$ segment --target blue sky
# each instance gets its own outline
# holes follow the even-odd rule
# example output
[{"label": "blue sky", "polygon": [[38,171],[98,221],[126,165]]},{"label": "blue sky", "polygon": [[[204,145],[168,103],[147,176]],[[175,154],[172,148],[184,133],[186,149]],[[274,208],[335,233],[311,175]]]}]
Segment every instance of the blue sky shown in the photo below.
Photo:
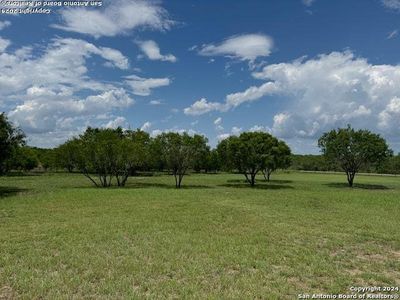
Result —
[{"label": "blue sky", "polygon": [[288,142],[295,153],[317,153],[316,140],[325,131],[351,123],[355,128],[367,128],[384,136],[396,152],[400,151],[400,0],[316,0],[312,1],[290,0],[185,1],[181,0],[156,1],[117,0],[103,2],[102,8],[55,8],[50,15],[0,15],[0,108],[27,133],[29,144],[44,147],[53,147],[82,132],[88,126],[140,128],[154,135],[164,131],[183,131],[207,135],[212,146],[227,136],[249,130],[267,131]]}]

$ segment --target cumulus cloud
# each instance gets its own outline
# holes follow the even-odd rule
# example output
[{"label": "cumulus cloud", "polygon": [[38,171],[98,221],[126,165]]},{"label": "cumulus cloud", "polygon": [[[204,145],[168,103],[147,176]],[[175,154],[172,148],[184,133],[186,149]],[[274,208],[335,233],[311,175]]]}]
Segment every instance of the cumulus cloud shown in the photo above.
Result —
[{"label": "cumulus cloud", "polygon": [[208,102],[206,98],[201,98],[201,99],[194,102],[191,106],[184,109],[184,114],[189,115],[195,116],[204,114],[213,111],[219,110],[223,111],[223,104],[215,102]]},{"label": "cumulus cloud", "polygon": [[63,30],[90,35],[96,38],[103,36],[114,36],[122,34],[126,34],[130,31],[139,28],[147,28],[155,30],[168,30],[173,23],[169,18],[167,11],[154,1],[132,0],[117,0],[107,2],[105,6],[101,9],[97,8],[93,9],[81,8],[64,9],[60,11],[62,23],[53,25],[53,27]]},{"label": "cumulus cloud", "polygon": [[199,115],[214,111],[225,112],[240,105],[245,102],[250,102],[258,99],[262,97],[267,95],[271,95],[278,92],[280,88],[278,83],[268,82],[258,87],[254,86],[249,88],[243,92],[232,93],[227,95],[224,103],[213,102],[209,102],[204,98],[201,99],[195,102],[190,106],[184,109],[184,113],[188,115]]},{"label": "cumulus cloud", "polygon": [[103,127],[108,128],[112,128],[114,129],[119,127],[122,128],[126,128],[128,127],[128,123],[125,117],[119,116],[114,119],[115,120],[111,120]]},{"label": "cumulus cloud", "polygon": [[282,137],[302,137],[315,138],[325,131],[335,127],[344,126],[349,123],[357,127],[368,128],[382,133],[388,136],[398,134],[398,112],[397,107],[400,88],[396,83],[400,81],[400,67],[392,65],[371,65],[366,59],[355,57],[353,53],[348,52],[336,52],[326,55],[321,55],[311,60],[299,60],[289,63],[274,64],[264,67],[262,72],[253,73],[254,77],[272,82],[280,86],[276,93],[286,98],[285,111],[276,114],[273,121],[272,132]]},{"label": "cumulus cloud", "polygon": [[177,59],[174,55],[170,54],[163,55],[160,53],[160,49],[156,42],[152,40],[147,40],[149,41],[138,41],[137,44],[141,50],[147,57],[148,59],[153,60],[158,60],[171,62],[175,62],[178,60]]},{"label": "cumulus cloud", "polygon": [[73,129],[74,125],[77,121],[83,121],[78,117],[95,118],[97,115],[117,109],[125,108],[130,106],[135,102],[129,96],[124,89],[114,89],[116,90],[106,91],[96,95],[92,95],[82,99],[75,96],[63,96],[59,94],[38,94],[34,95],[29,99],[18,105],[9,112],[9,117],[13,120],[28,133],[45,133],[60,129],[64,129],[68,125],[69,129]]},{"label": "cumulus cloud", "polygon": [[197,115],[213,111],[225,111],[230,108],[268,96],[279,96],[282,101],[282,111],[275,113],[270,131],[277,136],[284,138],[301,138],[314,139],[324,132],[333,128],[345,126],[351,124],[358,128],[366,128],[383,134],[387,137],[399,136],[400,104],[400,66],[394,65],[376,65],[369,63],[366,59],[357,57],[350,51],[335,52],[310,59],[303,58],[291,62],[268,65],[263,68],[261,72],[253,72],[253,77],[265,81],[262,85],[249,88],[243,92],[230,94],[226,97],[225,102],[209,102],[204,99],[197,101],[191,106],[184,110],[186,114]]},{"label": "cumulus cloud", "polygon": [[381,1],[383,5],[387,8],[395,10],[400,11],[400,0],[383,0]]},{"label": "cumulus cloud", "polygon": [[205,56],[223,56],[230,57],[236,59],[242,60],[253,61],[259,57],[265,57],[269,56],[272,50],[273,46],[273,39],[267,35],[259,34],[244,34],[230,37],[218,44],[208,44],[204,45],[199,49],[198,54]]},{"label": "cumulus cloud", "polygon": [[0,53],[4,52],[8,47],[11,43],[9,40],[5,39],[4,39],[0,37]]},{"label": "cumulus cloud", "polygon": [[151,94],[152,89],[156,88],[170,85],[171,81],[169,78],[144,78],[134,75],[129,76],[125,77],[126,79],[125,83],[131,87],[134,94],[136,95],[143,96],[147,96]]},{"label": "cumulus cloud", "polygon": [[9,94],[28,89],[33,86],[44,87],[58,90],[71,91],[82,89],[99,90],[104,90],[112,86],[88,78],[86,60],[95,55],[99,56],[105,60],[108,65],[116,68],[125,69],[129,66],[128,59],[122,55],[119,51],[104,47],[98,47],[85,41],[76,39],[55,39],[46,48],[43,54],[37,57],[33,57],[31,47],[24,47],[17,50],[13,53],[5,53],[0,56],[0,94]]},{"label": "cumulus cloud", "polygon": [[0,30],[2,30],[7,27],[11,25],[11,22],[9,21],[0,21]]},{"label": "cumulus cloud", "polygon": [[225,139],[230,137],[231,136],[236,136],[240,135],[243,130],[242,128],[235,126],[233,126],[230,133],[221,133],[217,135],[217,141],[221,141]]},{"label": "cumulus cloud", "polygon": [[387,130],[394,132],[399,132],[400,130],[400,98],[398,97],[394,97],[386,106],[384,110],[379,114],[379,126],[384,129]]},{"label": "cumulus cloud", "polygon": [[147,121],[148,122],[146,122],[141,126],[141,130],[147,132],[149,131],[152,126],[152,123]]},{"label": "cumulus cloud", "polygon": [[29,136],[34,138],[34,145],[47,146],[53,146],[72,135],[81,132],[87,125],[102,126],[107,121],[116,120],[112,113],[126,108],[134,104],[134,101],[130,95],[119,83],[105,82],[92,79],[88,74],[88,60],[94,56],[100,57],[108,66],[121,69],[125,69],[129,67],[128,59],[117,50],[105,47],[99,47],[85,41],[76,39],[53,39],[39,54],[33,55],[33,47],[23,47],[12,52],[4,52],[0,54],[0,106],[3,111],[8,111],[11,120],[20,126]]}]

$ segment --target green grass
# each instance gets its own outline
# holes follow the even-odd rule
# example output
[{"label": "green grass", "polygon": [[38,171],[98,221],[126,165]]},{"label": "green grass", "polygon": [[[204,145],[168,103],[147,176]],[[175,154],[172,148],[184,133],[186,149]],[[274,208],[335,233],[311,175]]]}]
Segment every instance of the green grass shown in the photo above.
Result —
[{"label": "green grass", "polygon": [[192,175],[184,178],[184,189],[175,190],[172,176],[132,177],[125,189],[109,189],[93,188],[82,175],[55,174],[0,178],[0,297],[41,298],[51,299],[68,298],[118,298],[255,299],[294,299],[298,293],[349,293],[349,286],[400,285],[400,177],[356,176],[356,188],[350,189],[345,186],[345,175],[330,174],[283,173],[273,176],[273,181],[267,184],[259,178],[256,188],[249,187],[240,175]]}]

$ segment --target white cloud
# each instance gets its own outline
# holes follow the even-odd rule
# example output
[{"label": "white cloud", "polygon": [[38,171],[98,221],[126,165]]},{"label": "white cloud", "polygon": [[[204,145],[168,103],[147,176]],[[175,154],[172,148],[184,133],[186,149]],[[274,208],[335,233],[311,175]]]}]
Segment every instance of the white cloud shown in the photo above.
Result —
[{"label": "white cloud", "polygon": [[279,84],[272,82],[268,82],[258,87],[253,86],[249,88],[243,92],[233,93],[227,95],[224,103],[213,102],[209,102],[204,98],[201,99],[195,102],[190,106],[184,109],[184,113],[188,115],[199,115],[214,111],[226,112],[228,110],[236,107],[246,102],[250,102],[258,99],[264,96],[268,95],[272,95],[280,91]]},{"label": "white cloud", "polygon": [[222,119],[223,118],[219,117],[218,118],[214,120],[214,122],[215,128],[217,132],[221,132],[224,131],[224,127],[222,125]]},{"label": "white cloud", "polygon": [[399,133],[400,129],[400,98],[398,97],[394,97],[386,106],[384,110],[379,114],[379,126],[384,129],[393,132],[395,132]]},{"label": "white cloud", "polygon": [[218,118],[214,120],[214,125],[221,125],[222,121],[222,119],[223,118],[219,117]]},{"label": "white cloud", "polygon": [[355,57],[352,52],[336,52],[326,55],[322,55],[310,60],[297,60],[293,62],[270,65],[265,67],[262,72],[253,73],[254,77],[272,82],[280,87],[275,93],[285,97],[285,111],[276,114],[273,121],[272,132],[281,137],[290,137],[315,138],[325,131],[335,127],[344,126],[349,123],[358,128],[368,128],[374,131],[380,132],[388,136],[398,135],[398,100],[400,96],[400,86],[396,83],[400,81],[400,66],[388,65],[371,65],[366,59]]},{"label": "white cloud", "polygon": [[115,129],[119,127],[123,128],[127,128],[129,124],[128,123],[125,117],[119,116],[114,119],[115,120],[111,120],[103,127],[107,128],[111,128]]},{"label": "white cloud", "polygon": [[152,126],[152,123],[147,121],[148,122],[146,122],[141,126],[141,130],[147,132],[149,131]]},{"label": "white cloud", "polygon": [[184,109],[184,113],[187,115],[191,115],[194,116],[204,114],[213,111],[218,110],[222,110],[222,104],[214,102],[208,102],[205,98],[201,98],[201,99],[194,102],[191,106]]},{"label": "white cloud", "polygon": [[259,125],[255,125],[248,130],[251,132],[266,132],[270,133],[271,131],[271,129],[265,126]]},{"label": "white cloud", "polygon": [[88,125],[97,126],[103,126],[103,122],[115,120],[112,113],[126,108],[134,104],[133,100],[130,95],[119,83],[105,82],[92,79],[88,73],[88,60],[94,56],[98,56],[110,66],[125,70],[129,65],[127,58],[118,51],[110,48],[96,46],[83,40],[71,39],[54,39],[35,56],[32,47],[23,47],[12,52],[5,52],[0,54],[0,106],[3,111],[8,111],[11,120],[20,125],[31,139],[32,144],[40,146],[53,146],[74,134],[79,133]]},{"label": "white cloud", "polygon": [[307,6],[311,6],[315,1],[316,0],[302,0],[303,4]]},{"label": "white cloud", "polygon": [[243,130],[243,129],[236,126],[232,127],[232,128],[230,133],[221,133],[217,135],[217,141],[221,141],[225,139],[230,137],[231,136],[236,136],[240,135]]},{"label": "white cloud", "polygon": [[[53,92],[40,93],[34,94],[31,98],[18,105],[9,112],[9,117],[25,130],[26,133],[40,133],[45,134],[57,130],[64,130],[67,126],[70,131],[75,128],[85,120],[95,119],[97,115],[106,113],[115,109],[122,109],[130,106],[134,104],[134,100],[129,97],[124,89],[115,89],[117,90],[106,91],[100,94],[94,95],[81,99],[75,96],[62,96]],[[116,124],[116,119],[106,125],[108,127],[112,126],[108,124]]]},{"label": "white cloud", "polygon": [[170,54],[163,55],[160,53],[160,49],[156,42],[152,40],[147,40],[149,41],[138,41],[137,43],[139,47],[147,57],[151,60],[159,60],[163,61],[176,62],[177,58],[174,55]]},{"label": "white cloud", "polygon": [[196,134],[202,134],[196,131],[197,130],[189,129],[190,130],[174,127],[174,128],[166,129],[160,130],[162,129],[154,129],[150,134],[151,137],[155,137],[163,133],[167,133],[172,132],[181,134],[186,133],[191,136],[192,136]]},{"label": "white cloud", "polygon": [[158,105],[162,105],[163,104],[162,101],[158,100],[152,100],[148,103],[151,105],[158,106]]},{"label": "white cloud", "polygon": [[122,55],[119,51],[104,47],[98,47],[85,41],[76,39],[55,39],[45,48],[44,53],[37,57],[33,57],[32,52],[32,48],[28,47],[21,48],[12,53],[5,53],[0,56],[0,94],[9,94],[28,89],[33,86],[45,87],[58,90],[72,90],[71,93],[79,89],[102,90],[112,88],[112,85],[103,83],[90,79],[87,74],[88,70],[86,64],[86,60],[95,55],[99,56],[105,60],[110,66],[125,69],[129,66],[127,58]]},{"label": "white cloud", "polygon": [[93,36],[96,38],[103,36],[114,36],[122,34],[126,34],[135,29],[140,28],[147,28],[155,30],[165,30],[169,29],[173,22],[169,20],[167,11],[160,6],[155,2],[151,1],[133,0],[117,0],[109,2],[103,9],[88,9],[84,8],[64,9],[60,11],[62,23],[52,26],[66,31],[76,32]]},{"label": "white cloud", "polygon": [[400,66],[394,65],[375,65],[370,63],[365,59],[357,57],[349,51],[321,55],[311,59],[302,58],[292,62],[275,64],[265,66],[261,72],[253,72],[253,77],[266,82],[257,87],[253,86],[243,92],[230,94],[226,97],[225,102],[209,102],[203,98],[184,110],[186,114],[197,115],[214,111],[226,111],[241,104],[251,102],[266,96],[279,96],[282,102],[282,109],[275,114],[271,128],[266,130],[282,138],[316,139],[325,131],[350,124],[357,128],[367,128],[392,139],[400,134],[400,84]]},{"label": "white cloud", "polygon": [[231,131],[232,135],[240,135],[241,131],[242,133],[242,128],[240,128],[235,126],[233,127],[232,127]]},{"label": "white cloud", "polygon": [[258,87],[253,86],[242,92],[235,93],[227,95],[225,105],[226,109],[234,108],[240,105],[245,102],[250,102],[258,99],[262,97],[267,95],[271,95],[280,91],[279,84],[274,82],[268,82]]},{"label": "white cloud", "polygon": [[398,30],[396,30],[398,29],[394,30],[388,34],[387,39],[392,39],[396,37],[397,35],[398,37]]},{"label": "white cloud", "polygon": [[272,50],[273,46],[273,42],[272,38],[266,35],[260,34],[245,34],[230,37],[225,40],[221,43],[217,44],[211,44],[203,45],[199,50],[199,54],[205,56],[225,56],[237,59],[242,60],[254,61],[256,58],[269,56]]},{"label": "white cloud", "polygon": [[217,138],[218,142],[219,142],[230,137],[232,135],[228,133],[223,133],[218,135],[217,134]]},{"label": "white cloud", "polygon": [[143,96],[147,96],[151,94],[151,90],[155,88],[166,86],[170,85],[171,81],[169,78],[143,78],[135,75],[131,75],[124,78],[128,79],[124,82],[131,87],[134,94],[136,95]]},{"label": "white cloud", "polygon": [[9,40],[5,39],[4,39],[0,37],[0,53],[4,52],[8,47],[11,43]]},{"label": "white cloud", "polygon": [[0,30],[2,30],[7,27],[11,25],[11,22],[9,21],[0,21]]},{"label": "white cloud", "polygon": [[384,6],[390,9],[396,10],[400,10],[400,0],[383,0],[381,1]]}]

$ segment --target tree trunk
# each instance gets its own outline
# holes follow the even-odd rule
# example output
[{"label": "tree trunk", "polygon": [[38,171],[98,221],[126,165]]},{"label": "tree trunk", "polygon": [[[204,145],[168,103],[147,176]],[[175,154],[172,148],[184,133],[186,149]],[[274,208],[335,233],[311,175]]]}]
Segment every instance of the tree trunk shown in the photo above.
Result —
[{"label": "tree trunk", "polygon": [[178,187],[181,188],[181,184],[184,174],[180,174],[179,176],[179,180]]},{"label": "tree trunk", "polygon": [[265,169],[267,170],[262,171],[264,177],[267,182],[271,181],[270,180],[270,176],[272,172],[273,171],[269,169]]},{"label": "tree trunk", "polygon": [[178,188],[180,187],[178,183],[178,177],[176,172],[173,173],[175,180],[175,187]]},{"label": "tree trunk", "polygon": [[96,181],[92,178],[91,177],[86,171],[81,172],[83,173],[85,177],[87,177],[97,188],[98,186],[98,185]]},{"label": "tree trunk", "polygon": [[254,187],[255,185],[255,180],[256,174],[252,173],[254,174],[251,174],[251,186]]},{"label": "tree trunk", "polygon": [[349,187],[353,187],[354,178],[355,176],[355,172],[353,171],[348,171],[347,173],[346,171],[347,176],[347,180],[348,180]]},{"label": "tree trunk", "polygon": [[247,173],[244,173],[246,180],[250,185],[251,183],[251,181],[248,176]]}]

